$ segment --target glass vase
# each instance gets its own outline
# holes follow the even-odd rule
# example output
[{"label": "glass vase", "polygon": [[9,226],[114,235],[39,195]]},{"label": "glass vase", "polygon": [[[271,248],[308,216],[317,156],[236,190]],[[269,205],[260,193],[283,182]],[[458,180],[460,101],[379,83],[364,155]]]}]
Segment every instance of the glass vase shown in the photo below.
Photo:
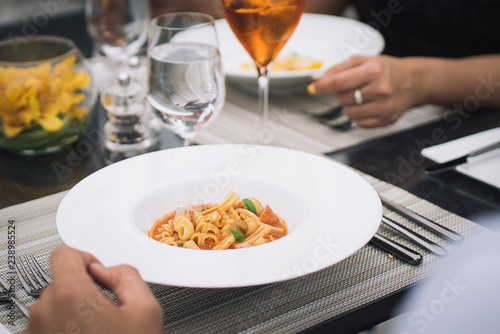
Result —
[{"label": "glass vase", "polygon": [[91,72],[83,55],[71,40],[60,36],[41,36],[12,38],[0,41],[0,148],[25,154],[40,154],[54,152],[78,139],[87,126],[97,96],[93,88]]}]

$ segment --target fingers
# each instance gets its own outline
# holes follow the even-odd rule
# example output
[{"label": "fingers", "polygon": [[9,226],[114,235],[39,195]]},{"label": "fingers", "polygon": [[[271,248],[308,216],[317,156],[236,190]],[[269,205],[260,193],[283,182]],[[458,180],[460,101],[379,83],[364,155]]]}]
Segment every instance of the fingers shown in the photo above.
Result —
[{"label": "fingers", "polygon": [[162,326],[163,312],[158,302],[153,295],[146,284],[141,278],[137,270],[131,266],[123,265],[107,268],[98,263],[92,263],[89,269],[95,280],[107,288],[113,291],[119,303],[119,308],[122,312],[126,312],[131,318],[137,318],[137,323],[144,322],[151,328],[150,333],[160,333]]},{"label": "fingers", "polygon": [[374,101],[360,105],[354,105],[344,106],[344,112],[357,126],[365,128],[371,128],[389,125],[394,123],[400,116],[400,114],[395,107],[390,104],[378,101]]},{"label": "fingers", "polygon": [[[355,105],[356,103],[355,94],[355,90],[350,90],[348,91],[340,92],[335,95],[339,103],[345,106],[351,105]],[[371,101],[371,98],[372,94],[370,94],[368,86],[364,86],[358,89],[361,95],[362,101],[362,103],[367,103]]]},{"label": "fingers", "polygon": [[411,64],[400,59],[388,56],[381,55],[373,57],[354,57],[328,70],[324,75],[317,79],[308,87],[308,91],[313,94],[323,94],[328,93],[333,94],[344,107],[345,112],[359,127],[371,127],[382,126],[394,123],[408,108],[415,104],[415,90],[412,85]]},{"label": "fingers", "polygon": [[127,303],[135,299],[143,297],[152,297],[150,290],[140,276],[137,270],[129,266],[124,265],[107,268],[102,265],[93,255],[67,247],[61,247],[52,253],[51,257],[52,271],[54,280],[65,279],[76,281],[84,279],[91,281],[94,280],[114,292],[120,303]]},{"label": "fingers", "polygon": [[356,67],[363,63],[367,60],[371,58],[372,57],[358,56],[354,56],[341,63],[330,68],[326,73],[326,74],[331,75],[341,72],[348,69]]},{"label": "fingers", "polygon": [[137,270],[132,267],[127,265],[123,265],[107,268],[98,263],[94,263],[89,267],[89,271],[96,281],[105,287],[113,291],[117,298],[120,304],[125,304],[133,302],[143,297],[149,297],[151,294],[150,290],[140,276]]},{"label": "fingers", "polygon": [[[53,281],[44,291],[41,297],[31,309],[27,333],[59,333],[68,331],[68,323],[72,324],[72,328],[84,333],[161,333],[163,316],[161,308],[146,284],[135,269],[129,266],[118,266],[106,269],[93,255],[66,247],[62,247],[52,253],[51,258]],[[120,304],[117,306],[95,286],[95,282],[100,283],[113,291]]]},{"label": "fingers", "polygon": [[369,82],[369,78],[366,74],[367,72],[366,63],[371,57],[353,57],[346,61],[329,69],[324,75],[318,78],[308,87],[308,91],[313,94],[319,94],[332,93],[336,95],[340,93],[346,93],[362,86]]},{"label": "fingers", "polygon": [[93,255],[69,247],[63,246],[52,252],[50,262],[51,260],[51,271],[54,279],[64,278],[71,279],[76,278],[80,279],[88,277],[87,271],[90,264],[93,263],[101,263]]},{"label": "fingers", "polygon": [[79,318],[78,310],[80,305],[85,305],[87,299],[96,295],[98,291],[94,283],[93,279],[89,276],[88,269],[91,263],[100,263],[95,257],[88,253],[64,246],[57,249],[51,253],[51,271],[53,280],[51,284],[45,288],[37,303],[32,306],[30,310],[30,319],[27,333],[47,333],[51,332],[58,333],[64,331],[64,323],[59,319],[70,319],[77,322]]}]

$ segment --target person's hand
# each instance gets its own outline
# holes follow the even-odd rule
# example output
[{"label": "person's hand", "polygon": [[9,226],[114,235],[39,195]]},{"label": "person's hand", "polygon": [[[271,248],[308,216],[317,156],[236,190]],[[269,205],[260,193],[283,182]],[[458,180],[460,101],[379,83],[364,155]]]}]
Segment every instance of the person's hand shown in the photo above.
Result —
[{"label": "person's hand", "polygon": [[[134,268],[124,265],[106,268],[92,255],[67,247],[61,247],[53,252],[51,256],[51,264],[53,281],[44,291],[39,300],[31,309],[29,323],[25,333],[162,333],[162,311],[158,303],[145,283]],[[95,286],[95,281],[113,292],[118,302],[118,306],[111,299]]]},{"label": "person's hand", "polygon": [[[338,100],[344,107],[345,114],[353,120],[358,126],[368,128],[392,124],[410,107],[419,103],[419,88],[414,86],[416,81],[412,74],[412,62],[404,59],[381,55],[372,57],[355,56],[346,61],[331,68],[322,76],[318,78],[308,87],[308,91],[313,94],[321,94],[330,93],[335,95]],[[359,95],[356,102],[355,94]],[[356,89],[360,92],[355,93]]]}]

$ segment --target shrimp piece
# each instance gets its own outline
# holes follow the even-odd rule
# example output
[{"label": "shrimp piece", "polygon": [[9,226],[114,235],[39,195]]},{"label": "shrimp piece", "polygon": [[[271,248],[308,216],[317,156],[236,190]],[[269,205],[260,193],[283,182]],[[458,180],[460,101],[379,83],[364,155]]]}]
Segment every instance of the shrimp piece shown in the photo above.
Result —
[{"label": "shrimp piece", "polygon": [[281,226],[281,222],[280,218],[276,215],[268,205],[266,205],[266,206],[259,217],[262,222],[270,225],[277,226]]}]

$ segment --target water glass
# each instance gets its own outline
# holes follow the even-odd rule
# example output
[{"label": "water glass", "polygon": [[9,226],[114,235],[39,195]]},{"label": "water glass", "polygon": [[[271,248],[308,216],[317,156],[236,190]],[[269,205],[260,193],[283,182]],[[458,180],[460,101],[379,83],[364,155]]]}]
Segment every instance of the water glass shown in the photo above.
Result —
[{"label": "water glass", "polygon": [[197,131],[203,128],[213,120],[223,107],[225,96],[225,86],[217,37],[213,17],[207,14],[188,12],[164,14],[153,19],[150,25],[148,49],[148,71],[149,91],[147,99],[154,111],[171,131],[182,137],[185,147],[191,143]]}]

